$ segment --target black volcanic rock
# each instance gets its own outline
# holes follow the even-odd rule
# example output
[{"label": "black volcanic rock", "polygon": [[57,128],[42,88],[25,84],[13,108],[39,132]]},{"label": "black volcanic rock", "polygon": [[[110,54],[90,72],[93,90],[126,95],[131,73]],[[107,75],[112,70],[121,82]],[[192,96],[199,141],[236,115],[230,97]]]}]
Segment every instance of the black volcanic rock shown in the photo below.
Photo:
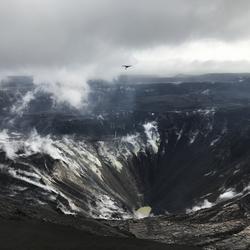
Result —
[{"label": "black volcanic rock", "polygon": [[0,219],[1,249],[58,249],[78,249],[94,250],[109,249],[153,249],[180,250],[184,247],[188,250],[197,250],[201,248],[179,245],[168,245],[154,242],[147,240],[142,240],[138,239],[128,232],[118,230],[101,222],[93,219],[81,217],[74,218],[76,217],[61,215],[56,213],[51,210],[47,210],[36,208],[27,207],[24,205],[7,201],[0,204]]},{"label": "black volcanic rock", "polygon": [[143,239],[149,239],[170,244],[183,244],[202,247],[202,249],[248,249],[250,244],[249,223],[249,194],[246,197],[228,204],[226,203],[215,206],[215,207],[194,212],[188,215],[177,215],[153,217],[140,220],[129,220],[121,222],[117,221],[105,222],[121,230],[130,232],[138,238]]},{"label": "black volcanic rock", "polygon": [[[33,232],[40,235],[35,243],[45,247],[42,242],[48,242],[50,248],[68,247],[64,240],[57,245],[45,231],[55,232],[55,240],[62,239],[62,234],[67,234],[65,241],[77,241],[74,247],[78,249],[85,239],[90,249],[114,248],[117,243],[122,247],[157,249],[192,249],[249,249],[250,243],[249,229],[250,151],[250,78],[248,74],[217,74],[193,77],[189,76],[179,76],[172,78],[121,77],[116,84],[99,81],[89,82],[91,90],[88,109],[76,109],[65,103],[61,105],[55,103],[52,95],[34,86],[30,78],[10,78],[8,84],[4,82],[0,91],[0,182],[0,215],[3,227],[0,228],[7,236],[13,229],[13,240],[5,241],[6,247],[11,245],[11,241],[23,244],[24,248],[33,247],[28,240],[23,243],[17,236],[18,225],[23,229],[25,238]],[[151,206],[153,217],[137,220],[135,210],[144,206]],[[23,105],[25,94],[32,95],[31,100]],[[145,239],[168,244],[149,243]]]}]

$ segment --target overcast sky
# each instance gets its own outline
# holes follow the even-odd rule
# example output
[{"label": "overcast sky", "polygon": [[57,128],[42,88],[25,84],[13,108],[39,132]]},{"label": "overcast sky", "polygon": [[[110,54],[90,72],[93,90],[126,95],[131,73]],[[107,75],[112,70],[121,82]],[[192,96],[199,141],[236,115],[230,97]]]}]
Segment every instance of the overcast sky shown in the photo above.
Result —
[{"label": "overcast sky", "polygon": [[128,63],[135,66],[129,71],[134,74],[158,74],[165,75],[181,73],[234,72],[250,72],[250,0],[244,0],[88,0],[0,0],[0,71],[4,74],[32,74],[36,76],[37,81],[68,81],[72,84],[78,86],[80,82],[92,77],[111,78],[123,72],[120,65]]}]

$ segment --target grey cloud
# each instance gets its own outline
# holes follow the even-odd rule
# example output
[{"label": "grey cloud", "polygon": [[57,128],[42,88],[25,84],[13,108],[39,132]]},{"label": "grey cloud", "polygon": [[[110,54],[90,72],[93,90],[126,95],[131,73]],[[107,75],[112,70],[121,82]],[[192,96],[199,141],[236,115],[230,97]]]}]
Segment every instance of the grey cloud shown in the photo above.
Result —
[{"label": "grey cloud", "polygon": [[250,1],[246,0],[157,0],[71,0],[21,0],[1,0],[0,5],[0,68],[13,69],[17,67],[72,67],[76,65],[90,65],[109,60],[112,65],[110,57],[112,55],[116,64],[119,57],[123,59],[129,58],[130,51],[164,45],[174,46],[189,41],[206,38],[213,38],[226,41],[239,40],[249,36],[248,26],[250,19]]}]

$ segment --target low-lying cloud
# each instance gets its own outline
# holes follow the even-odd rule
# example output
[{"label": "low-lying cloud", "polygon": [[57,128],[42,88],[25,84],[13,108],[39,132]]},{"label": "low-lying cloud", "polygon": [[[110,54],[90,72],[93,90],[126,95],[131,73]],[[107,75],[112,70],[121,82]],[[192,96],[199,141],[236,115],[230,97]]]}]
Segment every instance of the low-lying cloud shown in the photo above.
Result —
[{"label": "low-lying cloud", "polygon": [[[135,1],[129,0],[124,1],[118,0],[71,0],[2,0],[0,4],[0,29],[1,33],[0,46],[0,72],[3,77],[9,74],[23,74],[34,75],[36,83],[45,83],[51,85],[50,89],[57,94],[63,100],[72,99],[71,105],[78,106],[80,101],[88,92],[87,80],[91,78],[99,78],[110,79],[124,72],[120,66],[126,63],[136,65],[130,72],[136,74],[140,73],[161,74],[217,72],[226,72],[230,71],[239,72],[245,71],[249,68],[250,54],[248,49],[242,50],[242,44],[250,42],[250,34],[248,25],[250,20],[250,2],[246,0],[213,0],[209,1],[201,0],[139,0]],[[224,47],[234,48],[234,53],[228,54]]]}]

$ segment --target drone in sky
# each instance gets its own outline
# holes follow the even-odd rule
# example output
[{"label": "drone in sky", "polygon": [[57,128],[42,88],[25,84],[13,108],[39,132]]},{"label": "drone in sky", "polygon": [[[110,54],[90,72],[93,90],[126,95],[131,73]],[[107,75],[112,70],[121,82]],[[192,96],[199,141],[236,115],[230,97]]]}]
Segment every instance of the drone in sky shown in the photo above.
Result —
[{"label": "drone in sky", "polygon": [[131,67],[133,66],[131,65],[122,65],[122,68],[123,66],[125,70],[126,70]]}]

